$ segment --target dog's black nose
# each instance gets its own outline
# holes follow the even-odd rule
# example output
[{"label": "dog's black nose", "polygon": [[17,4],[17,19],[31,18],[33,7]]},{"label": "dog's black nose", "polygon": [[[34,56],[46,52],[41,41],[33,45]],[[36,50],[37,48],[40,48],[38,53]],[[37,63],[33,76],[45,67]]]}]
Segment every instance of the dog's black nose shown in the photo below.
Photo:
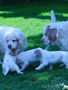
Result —
[{"label": "dog's black nose", "polygon": [[8,48],[11,49],[11,45],[8,45]]}]

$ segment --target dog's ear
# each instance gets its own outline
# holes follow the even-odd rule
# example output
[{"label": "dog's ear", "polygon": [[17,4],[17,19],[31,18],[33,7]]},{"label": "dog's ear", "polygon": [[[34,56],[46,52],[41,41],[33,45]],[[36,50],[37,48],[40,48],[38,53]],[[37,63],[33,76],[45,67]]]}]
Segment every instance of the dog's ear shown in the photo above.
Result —
[{"label": "dog's ear", "polygon": [[2,43],[0,43],[0,55],[2,55],[6,52],[5,51],[3,47]]},{"label": "dog's ear", "polygon": [[38,58],[42,56],[42,54],[40,50],[38,49],[37,48],[34,52],[36,58]]},{"label": "dog's ear", "polygon": [[47,35],[49,40],[52,42],[54,42],[56,40],[58,33],[56,28],[53,28],[47,27],[46,32]]},{"label": "dog's ear", "polygon": [[22,34],[20,34],[20,40],[22,41],[23,45],[26,45],[27,44],[27,40],[25,36]]},{"label": "dog's ear", "polygon": [[27,40],[25,36],[23,35],[25,34],[19,34],[17,37],[18,41],[17,39],[18,42],[17,47],[23,50],[24,46],[27,45]]}]

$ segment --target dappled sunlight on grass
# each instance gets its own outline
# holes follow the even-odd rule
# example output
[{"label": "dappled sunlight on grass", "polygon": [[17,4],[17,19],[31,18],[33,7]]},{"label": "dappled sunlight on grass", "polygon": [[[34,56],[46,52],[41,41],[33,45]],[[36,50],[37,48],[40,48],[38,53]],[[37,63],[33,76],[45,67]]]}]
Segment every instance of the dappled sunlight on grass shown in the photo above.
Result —
[{"label": "dappled sunlight on grass", "polygon": [[[60,7],[58,7],[58,4],[54,5],[51,3],[51,6],[50,4],[42,3],[43,4],[39,3],[35,4],[37,3],[32,3],[30,4],[24,4],[18,5],[14,6],[16,5],[11,6],[10,4],[9,8],[7,5],[5,9],[5,6],[1,7],[0,8],[1,8],[0,11],[0,17],[8,18],[19,17],[24,17],[25,19],[30,18],[42,19],[46,19],[50,20],[50,12],[53,8],[54,9],[56,16],[58,12],[58,16],[60,16],[66,20],[67,19],[66,16],[63,16],[62,13],[65,13],[66,15],[68,6],[67,5],[63,6],[65,5],[63,4],[60,5],[59,3]],[[63,20],[61,18],[60,17],[59,21]]]},{"label": "dappled sunlight on grass", "polygon": [[1,17],[4,18],[3,16],[5,15],[8,16],[8,13],[10,15],[15,13],[11,11],[0,11],[0,19]]},{"label": "dappled sunlight on grass", "polygon": [[39,76],[38,80],[47,80],[52,76],[44,73],[43,73],[40,75]]},{"label": "dappled sunlight on grass", "polygon": [[[60,1],[59,0],[58,4],[55,4],[51,2],[49,3],[31,3],[15,5],[0,6],[0,26],[11,26],[16,28],[20,28],[26,37],[28,42],[27,46],[24,49],[25,51],[28,50],[35,48],[40,47],[44,49],[45,49],[46,45],[43,45],[40,40],[41,40],[42,36],[43,36],[42,33],[43,28],[51,22],[50,20],[51,16],[50,11],[53,10],[54,10],[57,20],[57,21],[61,22],[59,21],[67,20],[68,18],[68,4],[66,3],[64,4],[63,2],[62,5]],[[32,63],[23,71],[24,73],[23,75],[19,75],[15,72],[9,72],[7,76],[4,77],[2,73],[2,68],[0,64],[0,90],[62,90],[63,88],[62,83],[64,83],[64,85],[68,85],[68,70],[65,69],[65,66],[60,68],[59,65],[60,64],[55,64],[53,69],[51,70],[49,70],[49,66],[45,67],[44,69],[40,71],[36,71],[35,68],[41,63],[37,62],[39,63],[33,63],[32,65]],[[51,45],[48,49],[49,51],[60,50],[59,47],[55,46],[56,45]]]},{"label": "dappled sunlight on grass", "polygon": [[0,11],[0,14],[8,14],[13,13],[15,12],[9,11]]},{"label": "dappled sunlight on grass", "polygon": [[41,16],[46,16],[44,17],[49,16],[50,18],[51,14],[50,11],[48,12],[42,12],[38,15]]},{"label": "dappled sunlight on grass", "polygon": [[68,13],[63,13],[64,18],[65,17],[68,17]]}]

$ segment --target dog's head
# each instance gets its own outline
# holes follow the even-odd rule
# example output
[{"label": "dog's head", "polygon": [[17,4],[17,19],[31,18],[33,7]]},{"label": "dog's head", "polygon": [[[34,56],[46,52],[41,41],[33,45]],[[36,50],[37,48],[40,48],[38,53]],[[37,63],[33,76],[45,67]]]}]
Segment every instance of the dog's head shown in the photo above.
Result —
[{"label": "dog's head", "polygon": [[58,32],[56,28],[49,27],[51,26],[49,25],[47,26],[43,29],[43,36],[41,40],[42,43],[46,45],[50,44],[56,41],[58,34]]},{"label": "dog's head", "polygon": [[[56,23],[56,18],[53,10],[51,10],[51,23],[45,27],[43,29],[43,36],[41,40],[42,43],[46,45],[48,45],[56,41],[58,34],[58,32],[56,28],[55,29]],[[55,26],[54,27],[54,25],[55,25]]]},{"label": "dog's head", "polygon": [[20,52],[21,50],[22,52],[22,50],[27,43],[27,39],[26,38],[22,32],[18,30],[17,32],[17,30],[15,31],[7,32],[6,35],[5,35],[8,48],[8,49],[16,54]]}]

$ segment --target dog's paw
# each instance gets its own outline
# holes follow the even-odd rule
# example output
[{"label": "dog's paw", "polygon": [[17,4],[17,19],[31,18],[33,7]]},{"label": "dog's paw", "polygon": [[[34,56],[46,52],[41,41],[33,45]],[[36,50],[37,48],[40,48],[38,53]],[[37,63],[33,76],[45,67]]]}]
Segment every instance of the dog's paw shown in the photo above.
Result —
[{"label": "dog's paw", "polygon": [[68,69],[68,66],[66,66],[66,69]]},{"label": "dog's paw", "polygon": [[24,74],[24,73],[20,71],[20,72],[17,73],[19,74]]},{"label": "dog's paw", "polygon": [[36,68],[35,69],[35,70],[40,71],[42,69]]},{"label": "dog's paw", "polygon": [[20,70],[21,71],[23,71],[22,67]]},{"label": "dog's paw", "polygon": [[7,74],[7,73],[3,73],[5,77]]}]

